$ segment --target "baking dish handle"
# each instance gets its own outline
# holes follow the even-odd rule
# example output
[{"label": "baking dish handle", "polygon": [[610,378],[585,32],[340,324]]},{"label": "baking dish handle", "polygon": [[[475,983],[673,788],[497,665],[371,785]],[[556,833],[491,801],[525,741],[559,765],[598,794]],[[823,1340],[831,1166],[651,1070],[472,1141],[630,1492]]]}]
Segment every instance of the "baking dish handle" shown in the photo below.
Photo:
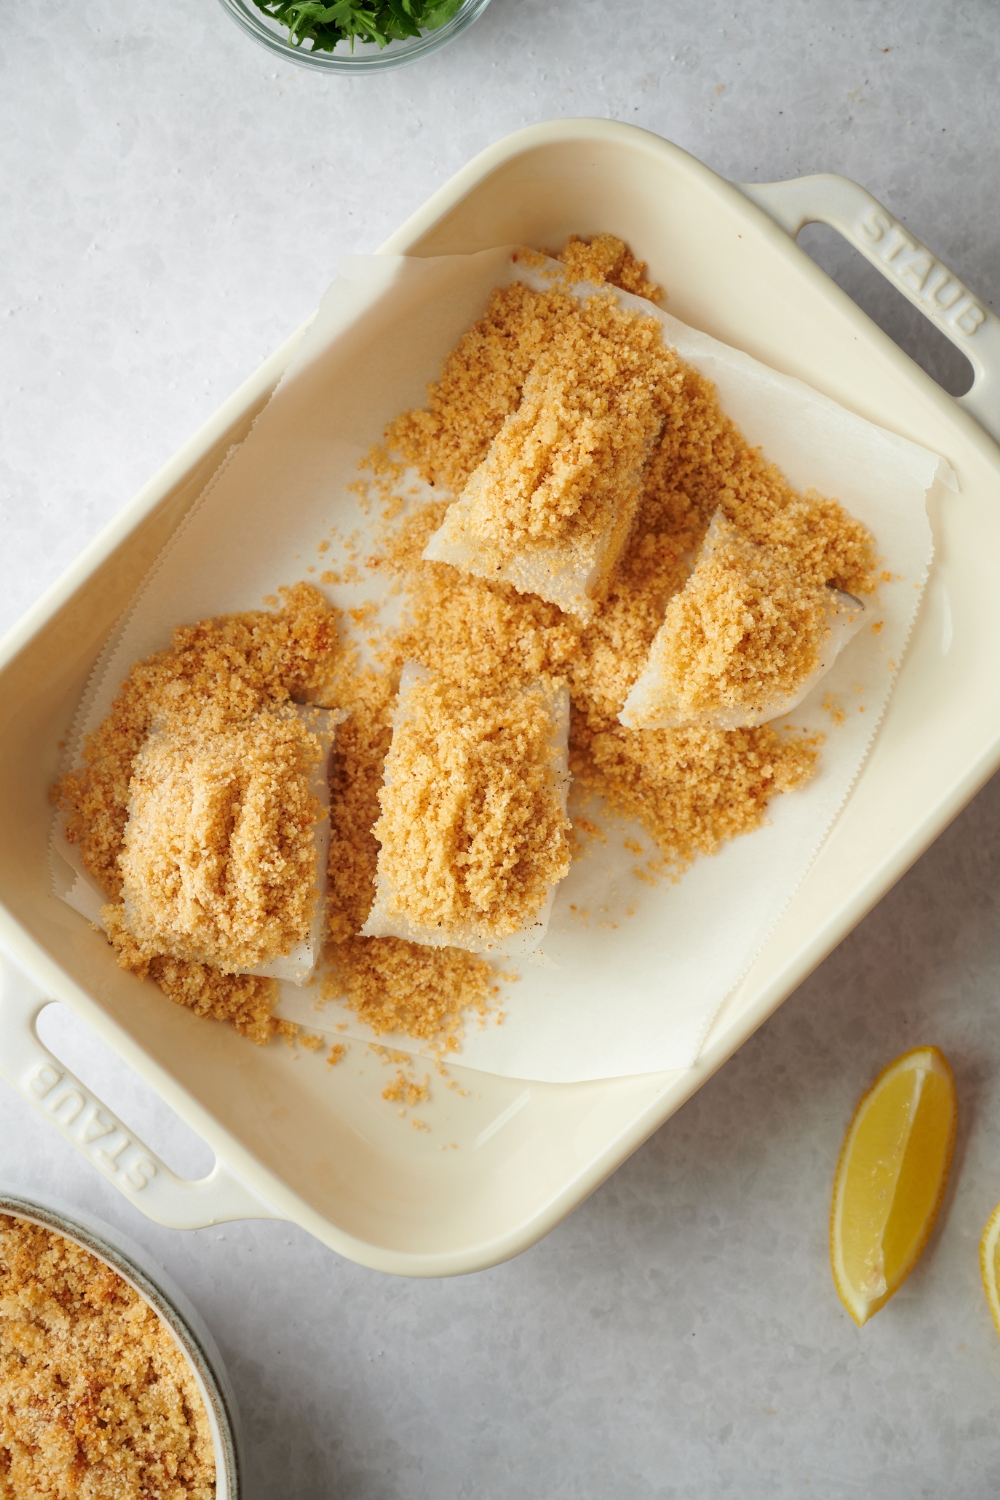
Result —
[{"label": "baking dish handle", "polygon": [[237,1219],[283,1217],[237,1177],[220,1159],[207,1177],[192,1181],[180,1177],[44,1046],[37,1032],[37,1017],[52,1000],[5,954],[0,952],[0,1074],[147,1217],[171,1229],[194,1229]]},{"label": "baking dish handle", "polygon": [[741,190],[794,238],[808,222],[823,222],[836,230],[891,282],[961,350],[974,369],[974,384],[966,394],[956,399],[972,413],[996,441],[1000,442],[1000,319],[976,297],[869,192],[851,180],[837,175],[821,174],[768,184],[739,184]]}]

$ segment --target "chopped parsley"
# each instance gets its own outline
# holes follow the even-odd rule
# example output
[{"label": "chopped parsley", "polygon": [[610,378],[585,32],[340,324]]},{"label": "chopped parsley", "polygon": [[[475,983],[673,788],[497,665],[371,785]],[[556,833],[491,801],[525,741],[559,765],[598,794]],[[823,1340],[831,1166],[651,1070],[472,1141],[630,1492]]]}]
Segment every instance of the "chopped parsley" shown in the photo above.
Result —
[{"label": "chopped parsley", "polygon": [[425,32],[438,29],[457,13],[464,0],[336,0],[330,5],[317,0],[254,0],[254,4],[266,15],[288,28],[290,42],[299,48],[308,43],[307,50],[331,52],[342,41],[348,41],[353,52],[355,39],[383,48],[391,41],[420,36]]}]

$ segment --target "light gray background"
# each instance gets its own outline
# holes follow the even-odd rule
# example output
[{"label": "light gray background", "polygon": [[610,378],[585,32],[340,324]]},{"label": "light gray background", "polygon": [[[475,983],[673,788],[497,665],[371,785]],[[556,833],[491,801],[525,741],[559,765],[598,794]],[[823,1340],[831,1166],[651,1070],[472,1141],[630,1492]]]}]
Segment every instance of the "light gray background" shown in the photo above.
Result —
[{"label": "light gray background", "polygon": [[[997,1026],[1000,784],[992,784],[829,960],[729,1064],[571,1219],[515,1263],[454,1282],[390,1280],[342,1261],[297,1230],[269,1222],[180,1235],[149,1225],[5,1087],[0,1090],[0,1176],[67,1198],[122,1226],[164,1262],[203,1312],[229,1361],[244,1413],[250,1463],[247,1500],[449,1500],[845,1497],[979,1499],[1000,1487],[1000,1346],[979,1287],[976,1241],[1000,1193],[1000,1039]],[[281,66],[237,31],[213,0],[52,0],[36,7],[0,0],[0,494],[0,627],[12,623],[123,503],[315,305],[342,251],[369,251],[474,153],[511,129],[552,116],[591,115],[634,121],[677,141],[723,174],[746,181],[833,170],[863,181],[989,303],[1000,294],[997,108],[1000,14],[994,0],[760,0],[752,6],[709,0],[495,0],[481,23],[440,56],[392,74],[355,81]],[[952,1188],[928,1254],[896,1299],[859,1333],[832,1292],[825,1247],[831,1172],[855,1100],[880,1067],[905,1047],[938,1042],[955,1067],[963,1115]],[[961,389],[961,361],[833,235],[808,230],[808,247],[950,390]],[[119,1110],[193,1169],[205,1152],[121,1066],[63,1021],[62,1047]]]}]

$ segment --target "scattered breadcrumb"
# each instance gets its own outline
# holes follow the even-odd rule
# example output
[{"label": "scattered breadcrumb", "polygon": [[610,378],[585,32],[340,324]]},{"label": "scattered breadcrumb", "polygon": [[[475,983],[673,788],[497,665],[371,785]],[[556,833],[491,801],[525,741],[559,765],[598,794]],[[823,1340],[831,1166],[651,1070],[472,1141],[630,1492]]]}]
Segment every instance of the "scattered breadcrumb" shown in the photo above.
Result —
[{"label": "scattered breadcrumb", "polygon": [[343,1044],[337,1043],[332,1046],[327,1054],[326,1061],[328,1067],[333,1067],[339,1064],[346,1055],[346,1050]]},{"label": "scattered breadcrumb", "polygon": [[398,671],[340,671],[335,685],[336,701],[350,713],[336,737],[331,784],[331,838],[328,884],[329,973],[323,978],[323,999],[342,999],[378,1036],[400,1032],[426,1042],[437,1042],[447,1051],[458,1050],[465,1013],[487,1018],[498,990],[497,975],[485,958],[456,948],[433,948],[395,938],[372,938],[359,936],[374,899],[379,846],[372,830],[380,814],[378,794],[382,785],[384,763],[392,738],[391,717]]},{"label": "scattered breadcrumb", "polygon": [[132,1500],[215,1500],[216,1474],[209,1420],[192,1371],[169,1331],[149,1304],[106,1264],[70,1240],[23,1219],[0,1214],[0,1495],[16,1500]]},{"label": "scattered breadcrumb", "polygon": [[498,988],[496,974],[487,961],[467,951],[453,948],[431,948],[394,938],[352,937],[333,943],[331,972],[324,979],[322,992],[325,999],[342,999],[376,1035],[404,1034],[414,1039],[439,1045],[444,1053],[458,1051],[465,1017],[470,1013],[484,1020],[491,1015]]},{"label": "scattered breadcrumb", "polygon": [[430,1100],[429,1079],[425,1076],[423,1082],[418,1082],[411,1076],[407,1076],[402,1070],[398,1070],[395,1079],[382,1090],[382,1099],[411,1105]]},{"label": "scattered breadcrumb", "polygon": [[140,977],[150,977],[171,1000],[192,1010],[196,1015],[230,1023],[239,1034],[261,1046],[277,1034],[289,1041],[297,1035],[297,1025],[279,1020],[271,1015],[276,992],[274,981],[249,975],[226,975],[213,966],[161,956],[153,956],[134,939],[124,923],[124,908],[120,905],[111,905],[101,910],[107,937],[115,950],[120,966]]},{"label": "scattered breadcrumb", "polygon": [[827,712],[838,727],[846,722],[846,715],[837,696],[828,692],[824,696],[821,707]]},{"label": "scattered breadcrumb", "polygon": [[600,233],[588,241],[574,235],[570,236],[560,251],[555,252],[554,257],[567,266],[567,278],[573,281],[586,281],[596,284],[607,283],[655,303],[660,302],[663,296],[662,289],[645,277],[646,265],[637,259],[622,240],[608,233]]},{"label": "scattered breadcrumb", "polygon": [[67,838],[78,845],[86,867],[102,887],[117,898],[122,888],[118,861],[126,822],[133,761],[156,723],[191,723],[209,709],[219,724],[245,722],[261,711],[292,700],[320,702],[337,660],[339,615],[313,586],[302,583],[281,591],[283,606],[272,612],[259,611],[220,617],[175,629],[171,647],[133,666],[101,727],[87,738],[80,769],[69,772],[56,787],[56,800],[65,813]]}]

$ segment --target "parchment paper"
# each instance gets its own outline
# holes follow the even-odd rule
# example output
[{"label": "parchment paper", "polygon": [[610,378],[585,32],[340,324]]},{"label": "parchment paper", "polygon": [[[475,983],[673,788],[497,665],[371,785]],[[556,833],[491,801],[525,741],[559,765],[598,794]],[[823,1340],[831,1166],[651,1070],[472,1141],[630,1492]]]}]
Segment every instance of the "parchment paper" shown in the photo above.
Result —
[{"label": "parchment paper", "polygon": [[[686,1067],[695,1060],[714,1014],[752,962],[799,885],[858,773],[890,694],[933,555],[925,498],[935,482],[958,487],[939,456],[855,416],[814,391],[623,293],[620,301],[661,317],[666,341],[716,385],[724,409],[797,487],[835,497],[874,532],[890,578],[869,608],[882,633],[863,629],[792,717],[796,728],[825,733],[820,771],[806,789],[771,801],[767,826],[696,863],[679,882],[649,886],[632,872],[655,852],[641,829],[607,822],[607,843],[595,842],[559,887],[541,957],[521,964],[519,982],[503,986],[504,1024],[470,1028],[460,1060],[469,1066],[509,1076],[552,1081],[572,1081]],[[285,376],[246,440],[229,457],[155,566],[96,669],[75,726],[71,754],[104,716],[131,664],[168,644],[173,626],[219,613],[256,608],[280,586],[338,566],[338,541],[320,559],[316,548],[334,525],[362,553],[374,526],[350,491],[359,461],[396,413],[423,404],[426,386],[460,336],[483,311],[492,288],[519,279],[544,287],[541,272],[513,264],[509,246],[466,257],[346,257]],[[282,985],[278,1013],[343,1037],[372,1039],[347,1008],[334,1001],[318,1012],[318,991]],[[383,584],[366,580],[323,590],[342,607],[379,597]],[[53,840],[54,888],[64,897],[74,879]],[[829,694],[839,700],[844,722],[837,724],[822,705]],[[647,851],[639,858],[624,846],[629,835]],[[401,1048],[416,1053],[417,1044],[399,1037]]]}]

